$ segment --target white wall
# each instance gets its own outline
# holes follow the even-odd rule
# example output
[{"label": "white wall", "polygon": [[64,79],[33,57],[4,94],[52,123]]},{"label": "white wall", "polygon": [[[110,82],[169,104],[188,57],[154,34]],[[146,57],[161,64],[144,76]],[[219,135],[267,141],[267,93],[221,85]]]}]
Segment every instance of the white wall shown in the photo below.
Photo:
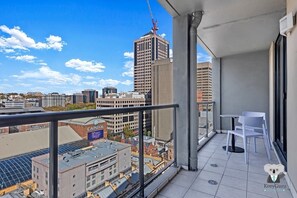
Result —
[{"label": "white wall", "polygon": [[[269,56],[268,49],[264,51],[260,51],[249,53],[230,56],[224,57],[220,59],[220,64],[214,64],[213,67],[213,71],[219,65],[220,69],[220,91],[216,90],[214,94],[215,103],[219,103],[219,99],[221,101],[220,110],[220,114],[241,114],[242,111],[256,111],[265,112],[267,116],[267,120],[269,120]],[[230,119],[222,119],[222,129],[230,129]],[[220,97],[216,95],[220,93]]]}]

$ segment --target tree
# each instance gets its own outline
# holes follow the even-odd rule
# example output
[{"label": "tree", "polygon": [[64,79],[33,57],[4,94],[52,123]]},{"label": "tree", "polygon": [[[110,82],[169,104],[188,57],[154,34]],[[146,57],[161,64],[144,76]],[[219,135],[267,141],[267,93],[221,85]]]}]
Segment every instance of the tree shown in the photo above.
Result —
[{"label": "tree", "polygon": [[133,137],[134,135],[133,131],[130,127],[128,123],[127,125],[124,126],[123,130],[125,138]]}]

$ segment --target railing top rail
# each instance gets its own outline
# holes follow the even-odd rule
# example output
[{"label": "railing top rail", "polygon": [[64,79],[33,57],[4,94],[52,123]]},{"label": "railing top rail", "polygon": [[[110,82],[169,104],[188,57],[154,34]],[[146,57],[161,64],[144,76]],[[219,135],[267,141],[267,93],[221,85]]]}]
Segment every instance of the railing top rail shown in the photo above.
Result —
[{"label": "railing top rail", "polygon": [[205,101],[203,102],[197,102],[198,106],[200,104],[214,104],[216,102],[214,101]]},{"label": "railing top rail", "polygon": [[71,111],[57,112],[30,113],[30,114],[7,115],[4,115],[0,116],[0,127],[12,126],[16,125],[29,124],[47,122],[63,120],[79,118],[88,117],[107,115],[136,112],[143,111],[163,109],[172,108],[176,108],[180,105],[176,104],[168,104],[166,105],[144,106],[135,107],[115,108],[111,108],[92,110]]}]

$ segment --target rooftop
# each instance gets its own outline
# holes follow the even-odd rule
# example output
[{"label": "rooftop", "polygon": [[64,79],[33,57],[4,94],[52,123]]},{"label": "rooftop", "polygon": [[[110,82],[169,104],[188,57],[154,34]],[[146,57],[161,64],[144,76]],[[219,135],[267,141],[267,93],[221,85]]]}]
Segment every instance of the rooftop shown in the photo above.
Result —
[{"label": "rooftop", "polygon": [[68,124],[75,124],[84,125],[95,124],[104,123],[106,122],[102,119],[95,117],[88,117],[84,118],[81,118],[66,120],[60,122],[70,123]]},{"label": "rooftop", "polygon": [[[1,147],[0,152],[0,159],[1,159],[21,154],[46,148],[48,148],[49,144],[49,128],[38,129],[38,130],[23,132],[15,133],[7,135],[0,135],[0,143]],[[67,126],[62,126],[58,128],[59,134],[59,138],[58,143],[59,145],[80,140],[82,139],[71,127]]]},{"label": "rooftop", "polygon": [[[66,153],[62,155],[60,155],[58,160],[59,166],[59,171],[61,172],[86,164],[96,161],[99,161],[104,159],[114,154],[118,151],[130,147],[130,145],[122,143],[107,140],[103,140],[96,143],[91,147],[90,147],[83,149],[79,149],[75,151]],[[43,164],[44,166],[48,166],[49,164],[49,158],[48,154],[44,155],[33,158],[32,160],[36,161],[39,163]]]}]

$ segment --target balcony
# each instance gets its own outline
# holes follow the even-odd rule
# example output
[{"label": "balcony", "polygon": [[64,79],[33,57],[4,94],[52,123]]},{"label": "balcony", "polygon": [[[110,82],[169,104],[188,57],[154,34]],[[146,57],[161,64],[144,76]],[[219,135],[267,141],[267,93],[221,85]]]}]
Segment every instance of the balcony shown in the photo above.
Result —
[{"label": "balcony", "polygon": [[[179,198],[183,197],[188,198],[195,198],[199,197],[208,198],[263,198],[267,197],[280,198],[293,198],[293,197],[284,178],[282,178],[278,188],[266,187],[268,174],[264,170],[264,165],[268,163],[273,163],[277,165],[278,161],[273,151],[271,149],[271,160],[269,161],[265,152],[262,140],[257,140],[257,152],[254,154],[253,147],[253,142],[251,141],[252,144],[248,144],[249,159],[249,163],[247,166],[244,162],[244,157],[243,153],[230,153],[227,155],[221,146],[226,145],[226,134],[217,133],[198,153],[198,172],[191,172],[183,170],[180,170],[176,176],[158,193],[157,198]],[[243,147],[242,142],[239,138],[236,142],[237,146]]]}]

